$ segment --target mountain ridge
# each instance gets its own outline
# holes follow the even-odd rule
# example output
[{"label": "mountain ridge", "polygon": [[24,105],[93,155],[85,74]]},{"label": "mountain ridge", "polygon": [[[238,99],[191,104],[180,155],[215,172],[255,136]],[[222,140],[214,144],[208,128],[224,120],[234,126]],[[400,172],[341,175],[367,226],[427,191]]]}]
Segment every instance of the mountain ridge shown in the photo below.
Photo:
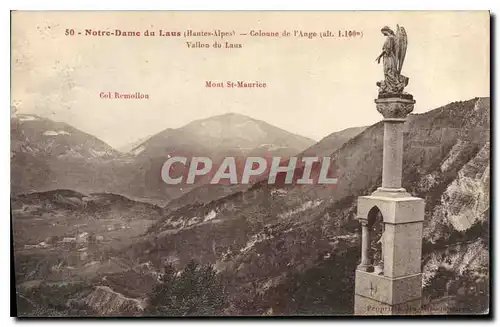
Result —
[{"label": "mountain ridge", "polygon": [[[147,137],[145,141],[134,147],[130,153],[123,153],[113,148],[93,135],[83,132],[66,123],[53,121],[48,118],[27,114],[16,114],[11,117],[11,142],[12,186],[11,190],[14,194],[64,188],[76,189],[86,192],[108,191],[140,198],[149,198],[155,201],[160,200],[165,203],[187,191],[180,187],[167,186],[161,179],[161,166],[172,153],[188,157],[197,156],[209,156],[216,162],[226,156],[263,155],[294,155],[314,141],[240,114],[227,114],[194,121],[178,129],[168,128],[156,134]],[[248,129],[232,127],[230,122],[235,119],[245,125]],[[212,125],[205,129],[198,126],[207,122]]]}]

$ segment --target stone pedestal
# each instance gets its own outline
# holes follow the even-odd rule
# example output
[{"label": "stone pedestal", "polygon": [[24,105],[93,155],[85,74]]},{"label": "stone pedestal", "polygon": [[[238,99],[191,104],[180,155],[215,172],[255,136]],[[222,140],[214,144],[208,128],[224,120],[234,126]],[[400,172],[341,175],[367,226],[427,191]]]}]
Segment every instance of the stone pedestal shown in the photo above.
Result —
[{"label": "stone pedestal", "polygon": [[368,224],[370,213],[375,206],[383,216],[384,231],[383,256],[383,275],[378,275],[361,266],[356,270],[355,291],[355,315],[401,314],[418,314],[421,303],[421,256],[424,210],[425,204],[423,199],[413,197],[405,192],[386,192],[378,190],[371,195],[359,197],[357,218],[364,224]]},{"label": "stone pedestal", "polygon": [[[377,108],[384,116],[384,141],[382,186],[370,195],[358,197],[357,217],[363,226],[362,245],[362,261],[356,270],[355,291],[355,315],[406,315],[419,314],[421,307],[422,286],[421,261],[423,224],[425,205],[424,200],[412,196],[401,187],[403,148],[403,124],[407,115],[413,110],[414,99],[405,98],[385,98],[376,100]],[[371,266],[371,254],[369,246],[371,226],[377,222],[375,218],[379,212],[382,216],[383,232],[382,243],[383,273],[375,273]]]}]

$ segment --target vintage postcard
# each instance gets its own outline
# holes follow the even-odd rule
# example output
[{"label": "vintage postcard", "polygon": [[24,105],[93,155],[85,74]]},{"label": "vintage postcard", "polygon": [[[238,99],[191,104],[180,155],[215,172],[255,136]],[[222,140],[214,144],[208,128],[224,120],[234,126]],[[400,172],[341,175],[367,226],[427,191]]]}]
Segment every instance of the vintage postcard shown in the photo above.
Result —
[{"label": "vintage postcard", "polygon": [[356,11],[348,12],[322,11],[225,11],[14,11],[11,15],[11,211],[15,280],[12,290],[18,317],[327,316],[429,316],[490,314],[490,263],[490,13],[486,11]]}]

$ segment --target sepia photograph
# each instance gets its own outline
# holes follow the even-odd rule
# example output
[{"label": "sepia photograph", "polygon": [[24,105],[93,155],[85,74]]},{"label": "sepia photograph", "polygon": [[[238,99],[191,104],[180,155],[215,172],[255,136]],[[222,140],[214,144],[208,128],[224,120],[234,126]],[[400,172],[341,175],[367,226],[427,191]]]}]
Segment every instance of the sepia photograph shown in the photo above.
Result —
[{"label": "sepia photograph", "polygon": [[491,316],[490,187],[491,166],[490,11],[22,11],[11,11],[10,168],[10,217],[13,282],[10,295],[17,318],[161,317],[396,317]]}]

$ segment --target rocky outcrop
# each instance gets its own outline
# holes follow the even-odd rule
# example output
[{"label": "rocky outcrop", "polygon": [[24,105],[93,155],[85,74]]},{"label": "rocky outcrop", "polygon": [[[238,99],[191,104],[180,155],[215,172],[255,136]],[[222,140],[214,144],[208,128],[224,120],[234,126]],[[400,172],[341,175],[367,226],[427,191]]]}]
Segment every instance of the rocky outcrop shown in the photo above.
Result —
[{"label": "rocky outcrop", "polygon": [[[429,215],[426,219],[426,227],[424,231],[424,237],[430,241],[433,242],[442,237],[444,227],[458,231],[464,231],[470,228],[474,223],[487,219],[490,205],[490,166],[489,162],[490,158],[490,143],[486,142],[473,158],[465,163],[458,163],[461,167],[455,177],[444,190],[434,208],[428,208]],[[434,172],[426,176],[420,181],[420,185],[426,184],[429,185],[443,183],[444,176],[439,172]],[[449,155],[445,162],[449,162],[444,166],[453,165],[457,165],[457,163],[449,161]],[[456,144],[464,144],[459,140]]]},{"label": "rocky outcrop", "polygon": [[468,229],[474,223],[483,216],[483,214],[489,207],[490,169],[489,162],[490,158],[489,151],[489,144],[487,142],[475,157],[470,161],[458,172],[458,176],[448,187],[441,198],[441,204],[435,209],[442,212],[455,229],[460,231]]},{"label": "rocky outcrop", "polygon": [[106,316],[111,315],[136,315],[142,313],[145,307],[145,300],[141,299],[129,298],[120,293],[114,291],[110,288],[106,286],[96,286],[92,292],[82,299],[82,302],[96,311],[100,315]]},{"label": "rocky outcrop", "polygon": [[454,271],[461,275],[465,269],[474,270],[478,270],[482,267],[488,265],[488,250],[484,245],[481,240],[468,243],[459,243],[448,247],[442,250],[435,251],[431,253],[425,262],[423,270],[423,286],[425,287],[436,274],[439,268],[444,268],[450,271]]}]

